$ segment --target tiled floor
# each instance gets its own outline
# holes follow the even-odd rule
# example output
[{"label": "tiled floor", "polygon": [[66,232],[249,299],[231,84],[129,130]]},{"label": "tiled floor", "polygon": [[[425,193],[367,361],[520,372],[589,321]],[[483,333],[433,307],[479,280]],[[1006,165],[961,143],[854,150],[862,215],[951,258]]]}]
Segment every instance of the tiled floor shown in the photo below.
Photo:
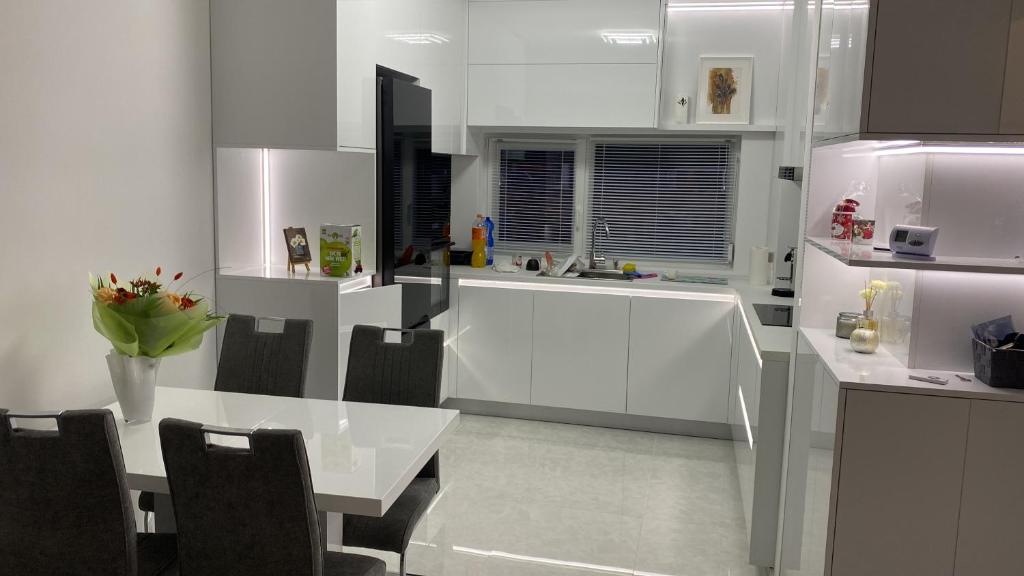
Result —
[{"label": "tiled floor", "polygon": [[[731,576],[751,574],[745,562],[747,541],[731,442],[520,420],[463,415],[461,426],[442,451],[442,493],[413,536],[408,571],[431,576],[523,575],[534,576],[630,575]],[[389,569],[397,571],[396,557],[389,558]]]}]

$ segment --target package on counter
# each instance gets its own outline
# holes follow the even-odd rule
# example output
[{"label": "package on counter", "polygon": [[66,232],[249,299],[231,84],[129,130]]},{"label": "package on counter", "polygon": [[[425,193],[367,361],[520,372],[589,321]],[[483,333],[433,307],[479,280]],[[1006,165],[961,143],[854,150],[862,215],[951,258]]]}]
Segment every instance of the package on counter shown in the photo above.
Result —
[{"label": "package on counter", "polygon": [[321,273],[328,276],[340,277],[350,275],[354,264],[361,267],[361,239],[362,233],[360,225],[341,225],[325,224],[320,227],[320,263]]}]

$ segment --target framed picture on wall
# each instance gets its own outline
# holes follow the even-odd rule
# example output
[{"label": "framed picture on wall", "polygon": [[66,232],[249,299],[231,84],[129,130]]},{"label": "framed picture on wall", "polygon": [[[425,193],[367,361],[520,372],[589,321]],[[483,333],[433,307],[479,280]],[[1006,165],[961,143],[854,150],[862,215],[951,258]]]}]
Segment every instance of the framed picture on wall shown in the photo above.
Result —
[{"label": "framed picture on wall", "polygon": [[750,118],[753,75],[753,56],[735,57],[700,56],[698,94],[696,101],[696,119],[697,123],[734,124],[750,124]]}]

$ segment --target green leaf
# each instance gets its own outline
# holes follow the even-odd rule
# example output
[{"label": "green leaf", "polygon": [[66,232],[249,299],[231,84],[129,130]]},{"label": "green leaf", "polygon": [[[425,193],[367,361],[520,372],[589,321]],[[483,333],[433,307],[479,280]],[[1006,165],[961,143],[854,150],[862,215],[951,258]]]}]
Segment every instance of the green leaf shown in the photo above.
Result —
[{"label": "green leaf", "polygon": [[137,356],[139,352],[139,340],[134,326],[111,309],[111,305],[94,301],[92,310],[93,322],[95,330],[110,341],[115,350],[123,354],[131,356]]}]

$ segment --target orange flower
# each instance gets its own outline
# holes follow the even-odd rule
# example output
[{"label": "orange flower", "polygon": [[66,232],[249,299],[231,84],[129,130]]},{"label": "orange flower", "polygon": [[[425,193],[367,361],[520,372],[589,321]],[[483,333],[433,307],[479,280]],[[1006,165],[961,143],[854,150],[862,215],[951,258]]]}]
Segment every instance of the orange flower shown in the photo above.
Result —
[{"label": "orange flower", "polygon": [[182,301],[182,297],[176,293],[170,292],[165,293],[165,298],[176,308],[180,308]]},{"label": "orange flower", "polygon": [[117,292],[113,289],[109,287],[98,288],[95,293],[95,297],[96,301],[101,302],[106,304],[110,304],[115,301],[117,296]]}]

